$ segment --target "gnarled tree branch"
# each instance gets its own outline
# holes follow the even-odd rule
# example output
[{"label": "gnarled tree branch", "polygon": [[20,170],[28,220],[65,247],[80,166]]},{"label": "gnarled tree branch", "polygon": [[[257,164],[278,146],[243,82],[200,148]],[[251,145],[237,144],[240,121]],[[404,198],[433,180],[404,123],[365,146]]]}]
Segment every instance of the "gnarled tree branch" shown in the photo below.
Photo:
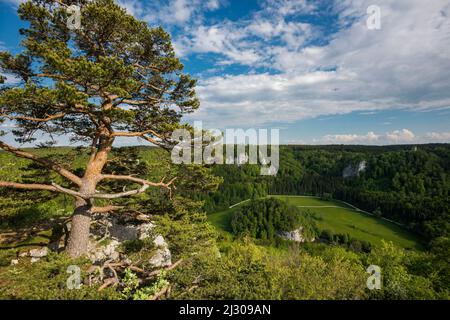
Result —
[{"label": "gnarled tree branch", "polygon": [[58,191],[62,193],[65,193],[72,196],[84,199],[115,199],[133,195],[142,193],[146,191],[146,190],[149,186],[148,185],[144,185],[139,189],[124,192],[111,194],[96,193],[92,194],[81,193],[67,188],[65,188],[55,183],[52,183],[52,186]]},{"label": "gnarled tree branch", "polygon": [[65,113],[60,113],[44,118],[38,118],[23,116],[11,116],[3,114],[0,114],[0,117],[4,117],[11,120],[24,120],[36,122],[47,122],[52,120],[61,118],[65,116],[67,114]]},{"label": "gnarled tree branch", "polygon": [[0,140],[0,148],[6,151],[14,154],[19,157],[31,160],[36,162],[42,165],[66,178],[75,184],[80,186],[82,182],[80,178],[68,170],[64,168],[60,165],[50,160],[44,159],[37,156],[28,152],[18,149],[7,144]]},{"label": "gnarled tree branch", "polygon": [[107,205],[109,206],[101,207],[93,207],[91,210],[92,213],[106,213],[118,210],[125,208],[124,206],[119,206]]},{"label": "gnarled tree branch", "polygon": [[118,136],[125,137],[141,137],[146,135],[147,134],[151,134],[161,139],[162,139],[161,135],[159,134],[155,131],[151,129],[149,129],[144,131],[138,132],[133,131],[131,132],[115,132],[111,135],[118,137]]},{"label": "gnarled tree branch", "polygon": [[148,188],[150,186],[145,184],[139,189],[118,193],[110,194],[104,194],[100,193],[96,194],[87,194],[81,196],[87,199],[95,198],[100,199],[115,199],[129,196],[144,193]]},{"label": "gnarled tree branch", "polygon": [[176,189],[174,182],[177,178],[177,177],[172,178],[168,183],[164,182],[165,178],[164,176],[161,181],[156,183],[143,179],[135,177],[128,175],[103,174],[100,179],[101,180],[105,179],[130,181],[144,185],[158,187],[162,187],[168,190],[171,197],[172,193],[172,189]]},{"label": "gnarled tree branch", "polygon": [[41,184],[34,184],[18,183],[14,182],[0,181],[0,187],[12,188],[17,189],[38,190],[42,190],[56,192],[60,192],[58,189],[51,185]]}]

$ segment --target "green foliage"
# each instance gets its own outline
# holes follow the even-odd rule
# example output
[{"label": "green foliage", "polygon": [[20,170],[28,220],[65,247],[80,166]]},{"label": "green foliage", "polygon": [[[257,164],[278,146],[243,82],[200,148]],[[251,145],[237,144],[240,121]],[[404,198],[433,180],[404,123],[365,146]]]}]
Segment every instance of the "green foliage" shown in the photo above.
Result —
[{"label": "green foliage", "polygon": [[[148,299],[170,282],[172,287],[170,299],[401,299],[449,299],[449,246],[447,238],[438,238],[433,241],[430,252],[410,252],[385,244],[380,247],[372,247],[370,253],[364,249],[364,244],[341,232],[323,232],[331,244],[337,243],[341,246],[326,245],[322,243],[307,243],[300,246],[280,246],[274,247],[255,245],[261,241],[252,239],[234,240],[224,235],[218,237],[202,210],[203,202],[187,191],[193,186],[188,185],[180,188],[171,201],[163,200],[159,192],[150,192],[144,196],[126,200],[127,206],[152,215],[158,227],[155,232],[163,235],[168,243],[173,255],[173,262],[183,257],[183,263],[163,276],[143,285],[136,285],[135,273],[128,271],[120,277],[123,285],[97,292],[97,287],[82,286],[81,290],[69,290],[64,286],[67,278],[66,267],[73,263],[63,255],[51,255],[32,265],[22,258],[18,266],[10,266],[10,260],[17,257],[17,250],[0,250],[0,281],[5,289],[1,292],[1,298],[107,299]],[[185,169],[170,165],[165,154],[154,148],[125,148],[118,150],[107,168],[112,172],[132,171],[155,180],[170,172],[174,175]],[[147,261],[153,250],[152,244],[144,241],[124,243],[123,250],[135,261]],[[365,270],[371,264],[381,265],[383,282],[381,291],[369,291],[366,287],[367,274]],[[110,183],[101,185],[102,190],[122,189],[121,185]],[[270,202],[274,208],[289,208],[285,201]],[[48,203],[54,203],[55,208],[64,204],[61,198],[50,198]],[[86,279],[86,271],[90,262],[75,263],[82,266],[82,278]],[[320,199],[301,198],[311,205],[320,205]],[[214,181],[209,177],[211,169],[199,171],[209,181]],[[290,219],[282,220],[280,216],[281,225],[295,226]],[[251,205],[262,201],[255,199],[235,208]],[[55,217],[56,211],[48,211],[48,217]],[[262,223],[260,227],[265,228],[266,224]],[[214,191],[212,182],[210,190]],[[332,205],[334,200],[326,203]]]},{"label": "green foliage", "polygon": [[[72,260],[64,254],[60,254],[50,253],[48,256],[33,264],[28,260],[22,259],[18,265],[5,267],[0,269],[0,282],[2,285],[2,289],[0,293],[0,299],[86,299],[115,299],[119,298],[119,294],[113,289],[108,289],[98,292],[98,286],[89,287],[87,284],[82,283],[80,289],[68,289],[66,282],[71,273],[66,272],[70,265],[75,265],[81,267],[81,279],[87,279],[87,273],[90,263],[84,259]],[[12,258],[3,256],[2,261]]]},{"label": "green foliage", "polygon": [[[149,137],[151,141],[180,126],[181,114],[191,112],[200,106],[194,90],[196,81],[182,72],[183,66],[175,55],[169,34],[160,27],[151,28],[145,23],[134,18],[112,0],[80,1],[82,28],[69,30],[66,23],[67,13],[64,6],[58,4],[72,1],[34,1],[20,4],[18,16],[29,24],[21,30],[23,51],[15,56],[7,52],[0,52],[0,70],[16,76],[23,81],[19,87],[7,88],[0,93],[0,106],[2,115],[14,118],[18,126],[14,132],[20,142],[33,141],[35,132],[42,131],[55,135],[71,133],[71,140],[92,140],[101,122],[107,119],[109,129],[141,132],[151,129],[155,135]],[[134,100],[128,102],[134,108],[121,108],[125,99]],[[31,120],[56,117],[44,122]],[[169,107],[178,106],[179,112]]]},{"label": "green foliage", "polygon": [[273,269],[277,271],[277,281],[280,285],[283,299],[362,299],[366,298],[365,282],[368,275],[364,273],[364,268],[357,256],[342,249],[330,247],[320,256],[312,256],[299,249],[289,251],[288,256],[284,259],[276,259],[272,261],[273,265]]},{"label": "green foliage", "polygon": [[377,299],[386,299],[390,300],[395,299],[408,299],[412,300],[421,299],[435,299],[441,296],[434,290],[432,281],[428,278],[412,273],[407,267],[406,261],[408,253],[396,247],[391,243],[384,242],[381,247],[374,248],[367,258],[367,265],[376,265],[381,268],[382,282],[381,290],[374,290],[370,291],[370,298]]},{"label": "green foliage", "polygon": [[[394,242],[395,245],[409,249],[423,250],[425,249],[420,238],[410,231],[403,227],[391,222],[377,218],[356,210],[349,205],[336,200],[330,201],[324,201],[316,197],[302,196],[269,196],[273,198],[288,202],[291,206],[298,206],[302,212],[302,216],[306,217],[310,216],[317,226],[320,232],[314,232],[314,234],[324,233],[321,239],[330,243],[337,243],[348,246],[360,251],[370,251],[371,245],[380,245],[382,239]],[[215,227],[224,232],[233,232],[230,224],[235,212],[239,211],[242,206],[249,204],[247,200],[227,210],[207,215],[208,219]],[[305,232],[309,232],[307,228]]]},{"label": "green foliage", "polygon": [[169,282],[165,279],[166,273],[162,271],[158,276],[155,282],[150,286],[140,287],[139,283],[139,279],[135,273],[133,273],[131,269],[127,268],[125,271],[125,274],[122,280],[123,282],[123,288],[121,294],[122,299],[130,300],[148,300],[169,284]]},{"label": "green foliage", "polygon": [[229,246],[228,250],[218,255],[213,252],[197,256],[180,270],[172,275],[172,280],[178,284],[174,289],[174,298],[179,299],[360,299],[365,297],[365,274],[364,269],[357,258],[348,259],[348,255],[331,248],[327,258],[315,257],[300,249],[295,250],[284,253],[275,253],[252,243],[248,238],[242,242],[235,242]]},{"label": "green foliage", "polygon": [[[441,237],[433,240],[431,248],[431,253],[432,257],[430,262],[432,266],[435,283],[435,287],[439,290],[446,291],[448,296],[450,296],[450,238],[446,237]],[[423,274],[426,276],[428,274]]]},{"label": "green foliage", "polygon": [[[73,199],[67,196],[43,191],[44,192],[0,188],[0,229],[22,228],[48,221],[49,219],[63,216],[67,216],[71,214],[73,210]],[[0,176],[2,180],[22,182],[23,183],[42,183],[49,184],[53,181],[66,185],[58,175],[49,172],[29,160],[17,158],[4,152],[0,152]],[[43,158],[56,161],[63,163],[68,167],[72,167],[76,173],[85,159],[86,153],[74,148],[43,148],[35,149],[35,154]]]},{"label": "green foliage", "polygon": [[370,242],[364,240],[360,240],[352,238],[348,233],[340,234],[335,234],[331,231],[326,229],[322,230],[319,236],[319,239],[326,242],[330,244],[337,244],[345,246],[357,252],[371,252],[372,246]]},{"label": "green foliage", "polygon": [[310,213],[307,211],[302,211],[297,208],[275,198],[261,199],[253,200],[239,207],[234,214],[231,220],[231,227],[235,235],[240,236],[245,235],[264,240],[274,240],[278,232],[283,231],[291,231],[301,227],[303,228],[302,233],[306,238],[313,238],[315,235],[315,225]]},{"label": "green foliage", "polygon": [[[236,203],[254,197],[255,190],[260,190],[258,197],[270,194],[297,195],[313,195],[328,199],[332,198],[346,201],[362,209],[403,224],[428,240],[450,234],[450,204],[449,200],[450,180],[450,149],[448,144],[441,145],[423,145],[415,152],[411,146],[391,146],[377,147],[355,146],[280,146],[280,169],[275,177],[261,177],[256,174],[258,167],[253,165],[233,166],[217,166],[213,169],[216,174],[224,178],[224,182],[217,192],[210,194],[205,200],[205,208],[209,213],[223,210]],[[363,160],[367,162],[366,170],[357,177],[346,179],[342,177],[343,169],[350,164],[356,164]]]}]

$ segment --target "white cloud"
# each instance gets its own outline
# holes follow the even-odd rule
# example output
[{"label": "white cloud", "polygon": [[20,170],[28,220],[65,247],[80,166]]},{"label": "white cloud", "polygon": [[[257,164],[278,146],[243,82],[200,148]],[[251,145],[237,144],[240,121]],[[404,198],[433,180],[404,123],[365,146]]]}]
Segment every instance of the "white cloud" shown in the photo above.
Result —
[{"label": "white cloud", "polygon": [[249,126],[266,124],[273,122],[292,122],[324,115],[336,115],[359,111],[372,113],[378,110],[386,110],[394,107],[424,109],[431,106],[445,108],[450,106],[450,97],[442,100],[413,102],[403,101],[394,96],[376,96],[368,97],[364,95],[363,88],[356,88],[354,84],[357,78],[356,73],[341,71],[332,72],[316,71],[307,73],[297,74],[292,73],[275,75],[266,73],[262,74],[230,75],[215,77],[200,81],[197,89],[202,105],[198,112],[194,113],[191,117],[207,122],[210,126],[245,125]]},{"label": "white cloud", "polygon": [[[166,1],[162,0],[156,0],[154,1],[144,1],[143,12],[136,17],[143,19],[153,25],[163,24],[167,27],[177,26],[188,29],[195,25],[200,25],[203,21],[204,12],[217,10],[223,4],[218,0],[211,0],[207,1],[201,0],[170,0]],[[126,2],[136,0],[120,0]]]},{"label": "white cloud", "polygon": [[401,130],[397,130],[386,134],[386,139],[389,141],[393,143],[410,142],[414,141],[415,137],[414,133],[411,131],[407,129],[403,129]]},{"label": "white cloud", "polygon": [[403,129],[401,130],[397,130],[383,134],[378,134],[371,132],[362,135],[358,134],[328,134],[319,139],[314,139],[312,142],[316,144],[363,144],[376,145],[399,144],[431,143],[446,143],[450,142],[450,132],[430,132],[423,135],[417,135],[408,129]]},{"label": "white cloud", "polygon": [[[256,15],[254,19],[240,22],[223,21],[210,26],[202,25],[196,25],[191,27],[187,27],[184,34],[176,40],[179,46],[183,46],[183,53],[213,53],[224,56],[232,63],[250,66],[258,66],[277,67],[273,65],[278,48],[286,48],[290,50],[296,50],[302,46],[305,42],[318,34],[309,23],[286,21],[284,17],[268,17]],[[279,41],[283,45],[273,47],[272,41]]]},{"label": "white cloud", "polygon": [[144,9],[141,2],[138,0],[118,0],[117,3],[122,7],[126,9],[127,13],[132,15],[136,17],[141,17],[144,13]]},{"label": "white cloud", "polygon": [[1,75],[7,78],[6,79],[4,82],[4,85],[13,85],[18,83],[22,80],[21,79],[11,74],[3,73],[0,72],[0,76]]},{"label": "white cloud", "polygon": [[321,140],[322,143],[337,144],[347,144],[360,143],[364,144],[371,143],[375,142],[379,140],[380,136],[375,134],[374,132],[369,132],[366,135],[348,134],[325,135]]},{"label": "white cloud", "polygon": [[265,4],[265,8],[268,14],[273,15],[277,15],[288,16],[293,14],[304,13],[311,13],[315,11],[316,7],[312,1],[302,0],[268,0]]},{"label": "white cloud", "polygon": [[181,23],[185,22],[189,20],[193,11],[193,7],[185,0],[175,0],[172,4],[171,9],[173,18],[176,22]]},{"label": "white cloud", "polygon": [[192,33],[196,35],[192,38],[186,38],[179,42],[177,42],[177,46],[184,52],[209,53],[223,54],[230,63],[236,62],[249,65],[256,63],[261,59],[257,50],[253,47],[251,43],[245,42],[245,34],[243,30],[235,29],[229,24],[222,24],[209,27],[203,26],[198,26]]},{"label": "white cloud", "polygon": [[[261,125],[273,122],[290,122],[313,117],[343,114],[358,111],[362,114],[372,114],[380,110],[397,108],[421,110],[450,108],[450,78],[447,71],[450,67],[450,5],[448,0],[425,1],[421,0],[376,0],[382,12],[381,30],[368,30],[366,24],[366,10],[373,0],[348,0],[334,1],[331,8],[339,17],[336,25],[342,27],[336,33],[328,36],[330,42],[318,45],[312,40],[324,40],[324,29],[314,24],[314,20],[320,20],[317,2],[302,0],[271,0],[261,1],[261,10],[239,20],[212,20],[213,24],[206,24],[203,13],[224,6],[227,2],[192,0],[158,0],[143,3],[137,0],[118,0],[129,12],[154,24],[162,23],[170,29],[175,25],[179,30],[174,35],[175,51],[188,59],[190,54],[204,54],[213,68],[225,68],[233,63],[248,66],[249,73],[207,77],[208,71],[203,72],[197,89],[203,106],[189,118],[203,120],[212,127]],[[420,139],[402,131],[394,132],[389,137],[394,142],[403,139]],[[303,15],[317,18],[304,20]],[[431,132],[429,139],[438,138]],[[388,139],[388,134],[382,134],[383,139]]]},{"label": "white cloud", "polygon": [[207,0],[206,7],[210,10],[215,10],[219,8],[220,7],[220,3],[219,0],[209,0],[208,2]]},{"label": "white cloud", "polygon": [[[12,85],[20,82],[20,79],[17,77],[11,74],[8,74],[0,71],[0,75],[6,78],[4,82],[4,84],[8,85]],[[6,51],[7,49],[4,42],[0,41],[0,51]]]},{"label": "white cloud", "polygon": [[[246,121],[248,125],[266,123],[274,121],[292,121],[323,115],[343,114],[355,111],[374,112],[378,110],[399,108],[421,110],[450,108],[450,79],[445,71],[450,69],[450,6],[447,0],[427,2],[420,0],[398,1],[379,0],[377,4],[382,8],[382,30],[368,30],[366,23],[366,9],[372,0],[356,1],[346,0],[337,2],[334,9],[339,15],[339,25],[351,24],[332,35],[330,42],[323,46],[304,45],[309,40],[316,38],[322,32],[313,25],[290,25],[286,16],[300,11],[314,12],[315,8],[306,6],[310,2],[270,1],[263,12],[255,14],[254,19],[234,23],[228,21],[212,26],[199,26],[183,41],[184,54],[191,52],[213,53],[224,56],[225,60],[218,60],[218,64],[240,63],[255,67],[276,68],[276,73],[230,75],[201,80],[199,90],[202,106],[197,118],[225,125]],[[268,12],[276,12],[273,17],[269,19]]]},{"label": "white cloud", "polygon": [[430,132],[425,135],[425,139],[428,141],[435,142],[447,143],[450,142],[450,132]]}]

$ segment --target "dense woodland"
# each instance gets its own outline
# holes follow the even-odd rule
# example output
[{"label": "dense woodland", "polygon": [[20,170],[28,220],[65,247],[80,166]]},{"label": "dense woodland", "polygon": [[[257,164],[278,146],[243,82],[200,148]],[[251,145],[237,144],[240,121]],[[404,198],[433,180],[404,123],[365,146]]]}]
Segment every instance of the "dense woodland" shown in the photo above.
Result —
[{"label": "dense woodland", "polygon": [[253,200],[249,203],[243,206],[236,212],[235,212],[231,221],[231,226],[234,234],[241,236],[246,235],[258,239],[273,241],[277,238],[280,231],[292,231],[302,226],[302,233],[305,238],[311,239],[315,237],[317,232],[317,228],[310,213],[288,204],[280,200],[272,198],[258,200]]},{"label": "dense woodland", "polygon": [[[409,146],[390,146],[380,147],[358,146],[281,146],[280,151],[280,169],[276,177],[259,176],[259,168],[255,165],[231,166],[227,165],[215,166],[213,172],[224,179],[224,183],[220,186],[218,191],[206,197],[205,208],[208,212],[213,212],[248,198],[257,198],[268,194],[311,195],[330,197],[348,202],[362,209],[403,224],[429,241],[450,234],[450,145],[424,145],[419,147]],[[361,161],[367,161],[367,168],[357,176],[343,179],[343,170],[348,166],[357,164]]]}]

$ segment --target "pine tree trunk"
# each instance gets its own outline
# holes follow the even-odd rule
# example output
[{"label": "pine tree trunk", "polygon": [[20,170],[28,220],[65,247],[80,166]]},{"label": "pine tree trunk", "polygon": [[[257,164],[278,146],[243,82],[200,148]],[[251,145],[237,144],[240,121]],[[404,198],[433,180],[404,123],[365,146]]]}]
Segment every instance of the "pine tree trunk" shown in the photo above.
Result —
[{"label": "pine tree trunk", "polygon": [[83,200],[76,200],[76,207],[72,217],[70,233],[68,243],[66,250],[69,255],[73,258],[77,258],[86,254],[88,250],[89,237],[90,233],[91,211],[90,213],[91,206]]},{"label": "pine tree trunk", "polygon": [[[87,254],[89,241],[91,217],[92,213],[91,210],[94,204],[94,199],[85,200],[80,198],[76,200],[75,210],[72,219],[70,234],[66,251],[73,259]],[[107,161],[114,139],[112,136],[108,138],[104,138],[99,149],[93,157],[92,156],[87,165],[85,173],[82,179],[82,183],[79,191],[83,194],[94,194],[96,191],[96,186],[101,172]]]},{"label": "pine tree trunk", "polygon": [[[92,200],[86,200],[78,198],[75,203],[75,209],[72,217],[70,233],[68,243],[66,250],[69,255],[73,258],[76,258],[87,254],[89,241],[91,217],[92,212],[91,211],[93,204]],[[96,186],[96,179],[88,175],[83,178],[83,183],[80,189],[80,193],[94,193]]]}]

